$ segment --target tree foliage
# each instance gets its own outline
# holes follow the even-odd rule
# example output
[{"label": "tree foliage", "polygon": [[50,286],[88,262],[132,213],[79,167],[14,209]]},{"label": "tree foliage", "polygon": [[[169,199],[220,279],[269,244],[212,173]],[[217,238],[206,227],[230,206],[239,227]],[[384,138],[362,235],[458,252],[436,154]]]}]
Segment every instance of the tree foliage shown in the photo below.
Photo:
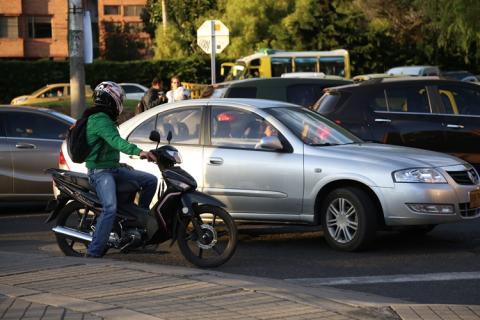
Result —
[{"label": "tree foliage", "polygon": [[271,48],[287,50],[330,50],[340,48],[349,49],[354,74],[376,72],[382,72],[391,67],[398,65],[425,64],[436,64],[443,68],[466,68],[479,72],[477,65],[480,60],[480,53],[477,49],[480,42],[480,7],[477,0],[434,0],[430,1],[414,0],[214,0],[166,0],[168,13],[168,30],[164,35],[161,22],[161,5],[159,0],[149,0],[146,15],[147,28],[155,29],[155,57],[160,59],[198,55],[201,51],[196,43],[196,30],[206,19],[219,19],[230,29],[230,44],[222,53],[220,57],[236,58],[250,54],[261,48]]}]

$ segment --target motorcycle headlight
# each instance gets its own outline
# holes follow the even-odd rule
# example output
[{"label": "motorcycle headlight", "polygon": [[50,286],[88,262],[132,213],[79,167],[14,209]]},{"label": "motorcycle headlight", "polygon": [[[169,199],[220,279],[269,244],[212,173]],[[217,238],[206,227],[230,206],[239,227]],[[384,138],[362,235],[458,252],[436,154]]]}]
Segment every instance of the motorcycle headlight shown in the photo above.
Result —
[{"label": "motorcycle headlight", "polygon": [[169,182],[176,188],[182,191],[185,191],[192,187],[189,185],[181,181],[173,179],[169,179]]},{"label": "motorcycle headlight", "polygon": [[401,183],[437,183],[439,184],[448,182],[446,180],[440,172],[435,169],[431,168],[412,168],[410,169],[401,170],[393,172],[393,178],[394,182]]}]

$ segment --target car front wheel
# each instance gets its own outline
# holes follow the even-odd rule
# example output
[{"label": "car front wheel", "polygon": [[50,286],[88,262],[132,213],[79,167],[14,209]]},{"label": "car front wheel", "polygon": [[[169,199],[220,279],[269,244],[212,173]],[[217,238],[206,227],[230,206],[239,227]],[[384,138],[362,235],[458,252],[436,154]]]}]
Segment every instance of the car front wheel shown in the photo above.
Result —
[{"label": "car front wheel", "polygon": [[372,201],[366,192],[358,188],[352,187],[334,189],[330,192],[324,200],[321,209],[321,222],[323,227],[325,239],[330,246],[336,249],[344,251],[354,251],[364,249],[374,238],[377,227],[376,218],[376,208]]}]

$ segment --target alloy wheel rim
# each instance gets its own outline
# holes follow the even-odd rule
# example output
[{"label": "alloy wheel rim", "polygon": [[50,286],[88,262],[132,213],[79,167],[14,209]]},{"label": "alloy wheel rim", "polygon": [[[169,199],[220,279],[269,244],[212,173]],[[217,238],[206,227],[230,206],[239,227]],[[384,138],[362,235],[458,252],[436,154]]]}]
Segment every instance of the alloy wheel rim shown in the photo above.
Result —
[{"label": "alloy wheel rim", "polygon": [[351,202],[344,198],[338,198],[330,203],[327,210],[326,217],[327,229],[331,237],[337,242],[342,244],[346,244],[352,241],[357,234],[358,226],[358,216],[356,208]]}]

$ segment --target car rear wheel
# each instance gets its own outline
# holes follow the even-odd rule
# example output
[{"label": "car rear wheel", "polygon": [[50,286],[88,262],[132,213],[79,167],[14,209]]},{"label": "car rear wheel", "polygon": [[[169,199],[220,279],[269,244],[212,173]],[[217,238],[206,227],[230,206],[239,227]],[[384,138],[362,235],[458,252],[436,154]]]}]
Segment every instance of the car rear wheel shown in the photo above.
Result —
[{"label": "car rear wheel", "polygon": [[366,192],[358,188],[351,187],[339,188],[334,190],[329,193],[323,202],[321,209],[321,222],[323,227],[325,239],[330,246],[336,249],[344,251],[353,251],[360,250],[368,246],[374,238],[377,227],[376,218],[377,214],[375,206]]}]

